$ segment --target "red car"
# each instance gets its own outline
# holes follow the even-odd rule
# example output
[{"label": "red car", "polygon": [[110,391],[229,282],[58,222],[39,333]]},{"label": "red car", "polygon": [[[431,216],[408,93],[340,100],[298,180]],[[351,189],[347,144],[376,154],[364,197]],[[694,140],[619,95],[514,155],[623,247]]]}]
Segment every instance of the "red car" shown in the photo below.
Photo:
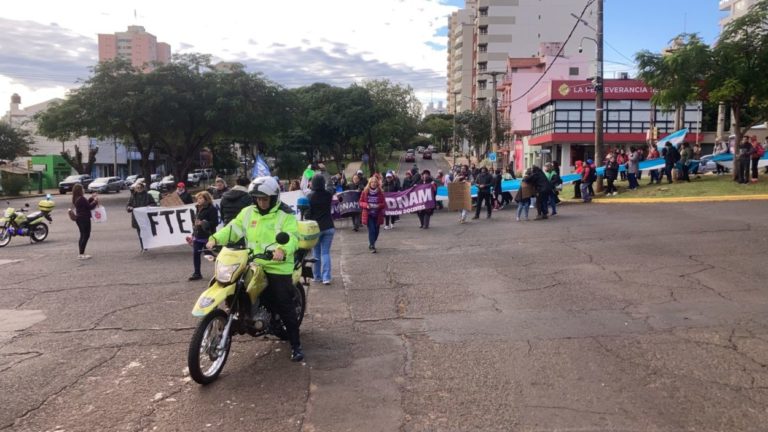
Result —
[{"label": "red car", "polygon": [[410,149],[406,152],[405,157],[405,162],[415,162],[416,159],[414,150]]}]

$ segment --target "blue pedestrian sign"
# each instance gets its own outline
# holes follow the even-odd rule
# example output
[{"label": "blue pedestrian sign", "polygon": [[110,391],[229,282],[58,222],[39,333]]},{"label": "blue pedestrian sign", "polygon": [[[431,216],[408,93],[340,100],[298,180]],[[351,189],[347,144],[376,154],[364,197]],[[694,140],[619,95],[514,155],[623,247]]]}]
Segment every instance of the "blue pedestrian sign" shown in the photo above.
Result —
[{"label": "blue pedestrian sign", "polygon": [[495,152],[492,152],[488,154],[488,160],[491,162],[496,162],[497,160],[497,156]]}]

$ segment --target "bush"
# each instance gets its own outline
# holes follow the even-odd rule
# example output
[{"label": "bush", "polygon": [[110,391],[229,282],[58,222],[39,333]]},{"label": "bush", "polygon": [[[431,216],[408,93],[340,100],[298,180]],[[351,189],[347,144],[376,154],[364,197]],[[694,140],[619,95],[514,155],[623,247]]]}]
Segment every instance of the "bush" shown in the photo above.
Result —
[{"label": "bush", "polygon": [[24,176],[5,173],[2,177],[2,181],[3,193],[9,196],[18,196],[22,190],[27,184],[27,178]]}]

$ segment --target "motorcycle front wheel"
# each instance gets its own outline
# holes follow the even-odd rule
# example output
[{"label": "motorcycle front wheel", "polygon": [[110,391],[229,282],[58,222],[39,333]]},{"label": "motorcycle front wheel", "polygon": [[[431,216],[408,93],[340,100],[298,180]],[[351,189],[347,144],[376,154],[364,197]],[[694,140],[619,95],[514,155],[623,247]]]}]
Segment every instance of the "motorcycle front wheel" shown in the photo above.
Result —
[{"label": "motorcycle front wheel", "polygon": [[222,350],[218,349],[228,318],[227,314],[222,309],[216,309],[204,317],[197,327],[190,343],[188,354],[188,366],[191,377],[199,384],[206,385],[216,380],[221,372],[227,359],[231,344],[231,332]]},{"label": "motorcycle front wheel", "polygon": [[30,235],[31,239],[36,242],[40,242],[46,239],[49,232],[48,226],[44,223],[40,223],[35,225],[31,230]]},{"label": "motorcycle front wheel", "polygon": [[9,230],[8,232],[8,228],[4,227],[0,227],[0,247],[3,247],[9,244],[11,240],[11,235]]}]

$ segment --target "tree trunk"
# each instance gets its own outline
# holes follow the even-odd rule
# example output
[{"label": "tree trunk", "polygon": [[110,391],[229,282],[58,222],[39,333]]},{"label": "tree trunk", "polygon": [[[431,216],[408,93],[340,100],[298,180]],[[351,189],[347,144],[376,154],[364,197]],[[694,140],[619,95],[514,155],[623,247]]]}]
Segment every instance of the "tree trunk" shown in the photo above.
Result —
[{"label": "tree trunk", "polygon": [[739,148],[742,138],[740,112],[741,104],[738,102],[733,102],[731,106],[733,122],[733,134],[735,135],[735,139],[733,153],[733,163],[732,178],[735,182],[738,180],[739,164],[740,166],[738,155]]}]

